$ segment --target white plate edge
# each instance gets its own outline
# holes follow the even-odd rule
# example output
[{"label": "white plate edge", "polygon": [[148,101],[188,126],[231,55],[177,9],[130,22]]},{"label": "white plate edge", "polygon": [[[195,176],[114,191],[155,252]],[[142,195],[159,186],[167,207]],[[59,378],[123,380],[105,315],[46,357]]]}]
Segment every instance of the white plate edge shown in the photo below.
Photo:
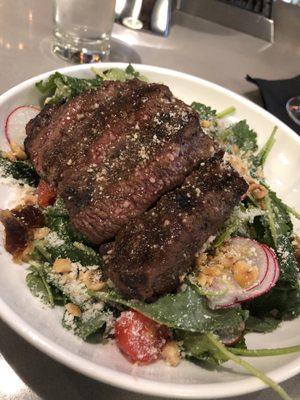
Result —
[{"label": "white plate edge", "polygon": [[[99,372],[95,371],[95,364],[75,355],[45,337],[26,323],[0,299],[0,317],[20,335],[40,350],[63,364],[79,372],[98,380],[135,392],[168,397],[193,398],[222,398],[244,394],[262,389],[267,386],[256,378],[247,378],[238,382],[219,383],[187,385],[181,384],[165,383],[134,377],[122,372],[116,372],[97,365]],[[274,125],[281,127],[300,144],[300,137],[290,128],[277,118],[251,101],[219,85],[192,75],[166,68],[141,64],[131,64],[143,73],[152,72],[162,73],[192,81],[197,81],[203,85],[222,92],[232,98],[236,99],[253,110],[274,121]],[[128,63],[96,63],[71,66],[52,70],[28,79],[5,92],[0,97],[0,104],[16,92],[38,81],[46,78],[52,73],[57,71],[70,73],[95,67],[106,69],[114,67],[121,68],[127,67]],[[295,375],[300,372],[300,356],[282,367],[274,370],[268,375],[277,382],[281,382]],[[74,365],[75,358],[79,365],[85,365],[86,371]],[[229,391],[224,395],[225,388]],[[197,393],[201,388],[202,394]]]}]

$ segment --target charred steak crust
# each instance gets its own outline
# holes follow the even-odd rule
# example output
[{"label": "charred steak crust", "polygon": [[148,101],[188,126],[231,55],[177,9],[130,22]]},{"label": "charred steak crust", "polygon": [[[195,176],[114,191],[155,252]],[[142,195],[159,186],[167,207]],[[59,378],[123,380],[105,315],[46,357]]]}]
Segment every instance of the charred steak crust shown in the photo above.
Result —
[{"label": "charred steak crust", "polygon": [[26,126],[26,137],[24,141],[24,147],[26,152],[28,156],[31,160],[34,166],[36,167],[37,158],[39,153],[42,149],[45,142],[43,135],[43,133],[48,125],[54,120],[60,111],[62,104],[55,105],[53,104],[47,104],[41,111],[37,116],[29,121]]},{"label": "charred steak crust", "polygon": [[40,176],[51,184],[58,187],[58,194],[63,198],[75,228],[93,242],[99,244],[114,237],[118,230],[131,219],[148,209],[165,193],[180,185],[188,174],[200,163],[214,156],[219,150],[218,145],[201,130],[196,112],[180,100],[174,97],[167,86],[154,83],[149,84],[135,79],[127,82],[106,81],[100,88],[85,92],[64,104],[56,106],[50,105],[46,106],[39,115],[27,125],[26,150]]},{"label": "charred steak crust", "polygon": [[117,136],[115,127],[109,127],[90,148],[88,156],[84,159],[85,165],[81,165],[76,171],[72,168],[65,174],[58,187],[58,193],[63,199],[68,209],[74,227],[87,237],[93,242],[99,244],[115,236],[119,229],[131,219],[148,209],[165,193],[181,184],[187,175],[202,162],[214,156],[219,150],[218,145],[201,130],[197,114],[188,106],[171,95],[163,85],[157,85],[155,98],[152,91],[143,98],[142,104],[138,108],[134,107],[128,119],[120,121],[117,126],[121,133],[118,139],[105,141],[111,136],[106,133],[113,132],[113,137]]},{"label": "charred steak crust", "polygon": [[[62,174],[69,169],[76,171],[80,162],[86,163],[101,162],[101,152],[107,155],[113,147],[114,142],[125,141],[124,128],[124,121],[128,124],[139,110],[143,113],[147,106],[145,99],[151,99],[154,104],[156,97],[171,97],[171,92],[167,86],[156,84],[148,84],[135,79],[128,82],[105,81],[100,88],[87,91],[77,96],[60,107],[50,120],[43,118],[39,121],[39,116],[27,128],[26,150],[34,164],[38,173],[51,184],[55,184],[61,180]],[[32,129],[38,126],[38,129]]]},{"label": "charred steak crust", "polygon": [[107,274],[123,295],[151,301],[161,294],[175,290],[179,283],[180,276],[192,267],[195,252],[212,234],[216,233],[247,188],[245,181],[227,164],[222,161],[223,152],[215,142],[203,132],[199,125],[198,114],[183,102],[174,97],[167,86],[153,83],[149,84],[135,79],[127,82],[106,81],[98,89],[86,91],[64,104],[48,105],[26,126],[25,149],[40,176],[51,184],[58,187],[58,193],[64,200],[74,227],[94,243],[101,244],[116,236],[115,242],[101,246]]},{"label": "charred steak crust", "polygon": [[183,186],[163,196],[154,208],[133,220],[119,231],[116,237],[112,253],[106,257],[106,272],[121,293],[127,297],[150,301],[165,293],[172,292],[178,287],[180,276],[189,271],[193,264],[196,251],[204,244],[211,235],[215,234],[229,216],[234,206],[238,204],[241,196],[247,189],[247,183],[228,164],[214,160],[213,162],[209,161],[187,177]]}]

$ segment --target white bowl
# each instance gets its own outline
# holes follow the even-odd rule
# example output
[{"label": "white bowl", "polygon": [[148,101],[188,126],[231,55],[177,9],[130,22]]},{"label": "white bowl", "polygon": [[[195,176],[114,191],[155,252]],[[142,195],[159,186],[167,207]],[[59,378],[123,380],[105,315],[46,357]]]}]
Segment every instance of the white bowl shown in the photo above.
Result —
[{"label": "white bowl", "polygon": [[[130,364],[119,352],[113,344],[103,345],[94,345],[85,343],[62,328],[60,321],[62,310],[58,307],[53,310],[41,305],[31,294],[25,285],[26,266],[15,265],[1,243],[0,248],[0,315],[14,330],[39,349],[64,364],[88,376],[107,383],[137,392],[174,398],[221,398],[256,391],[266,386],[262,382],[248,375],[230,362],[215,371],[208,371],[187,361],[182,362],[177,368],[168,367],[163,362],[141,367]],[[149,77],[151,81],[162,82],[168,85],[175,95],[187,102],[200,101],[221,110],[232,105],[237,109],[236,116],[240,119],[247,119],[250,125],[258,134],[259,144],[263,143],[271,132],[274,125],[278,125],[277,141],[267,161],[266,174],[270,184],[289,205],[300,208],[299,196],[300,182],[299,178],[300,160],[300,138],[289,128],[266,111],[242,97],[217,85],[183,73],[156,67],[136,65],[136,69]],[[47,78],[50,72],[28,80],[8,91],[0,97],[0,124],[2,133],[6,116],[16,106],[26,104],[37,104],[39,95],[34,86],[35,82]],[[300,319],[284,323],[275,332],[268,334],[255,334],[247,335],[247,342],[250,348],[281,347],[299,344]],[[266,373],[275,380],[280,382],[300,372],[300,357],[296,355],[251,359],[252,364]],[[91,65],[81,65],[60,69],[62,73],[79,77],[89,77]],[[11,190],[2,185],[0,189],[0,208],[5,208],[14,194]],[[101,69],[116,67],[125,68],[125,64],[108,63],[96,65]],[[0,147],[5,148],[7,144],[3,134],[0,138]]]}]

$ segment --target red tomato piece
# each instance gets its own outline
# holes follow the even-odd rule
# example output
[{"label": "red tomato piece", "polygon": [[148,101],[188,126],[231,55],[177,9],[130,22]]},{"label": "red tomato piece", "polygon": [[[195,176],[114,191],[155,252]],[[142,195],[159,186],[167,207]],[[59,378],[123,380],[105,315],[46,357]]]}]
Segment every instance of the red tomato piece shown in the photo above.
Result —
[{"label": "red tomato piece", "polygon": [[51,187],[48,183],[43,180],[40,180],[37,190],[38,198],[38,205],[41,207],[46,207],[53,204],[55,201],[57,196],[57,192],[55,188]]},{"label": "red tomato piece", "polygon": [[140,364],[148,364],[155,361],[160,357],[162,349],[165,344],[167,339],[171,336],[170,330],[165,326],[158,324],[154,321],[134,310],[122,312],[115,325],[115,334],[116,342],[121,352],[132,362]]}]

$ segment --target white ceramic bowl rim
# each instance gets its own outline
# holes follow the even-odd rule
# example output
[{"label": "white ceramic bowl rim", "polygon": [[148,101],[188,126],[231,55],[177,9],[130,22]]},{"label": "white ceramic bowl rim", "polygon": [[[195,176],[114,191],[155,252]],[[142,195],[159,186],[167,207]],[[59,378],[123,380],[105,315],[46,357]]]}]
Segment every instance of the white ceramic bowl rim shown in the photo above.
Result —
[{"label": "white ceramic bowl rim", "polygon": [[[261,381],[252,377],[241,380],[237,384],[231,381],[211,384],[189,384],[189,385],[159,382],[141,378],[137,378],[121,372],[113,371],[100,365],[95,370],[95,364],[78,356],[40,334],[21,318],[0,298],[0,315],[7,324],[30,343],[51,357],[71,368],[90,377],[121,388],[141,393],[172,398],[221,398],[243,394],[255,391],[267,387]],[[152,72],[162,73],[186,80],[192,80],[225,94],[230,98],[234,98],[253,110],[273,120],[274,124],[280,127],[300,145],[300,137],[282,122],[260,107],[239,95],[214,83],[187,74],[164,68],[144,65],[132,64],[135,68],[145,74]],[[12,88],[0,96],[0,104],[5,102],[10,96],[47,77],[54,72],[70,73],[88,69],[94,66],[105,70],[112,67],[124,68],[128,65],[124,63],[103,63],[101,64],[78,65],[54,70],[29,79]],[[272,370],[269,376],[277,382],[284,381],[300,372],[300,356],[298,358],[279,368]]]}]

